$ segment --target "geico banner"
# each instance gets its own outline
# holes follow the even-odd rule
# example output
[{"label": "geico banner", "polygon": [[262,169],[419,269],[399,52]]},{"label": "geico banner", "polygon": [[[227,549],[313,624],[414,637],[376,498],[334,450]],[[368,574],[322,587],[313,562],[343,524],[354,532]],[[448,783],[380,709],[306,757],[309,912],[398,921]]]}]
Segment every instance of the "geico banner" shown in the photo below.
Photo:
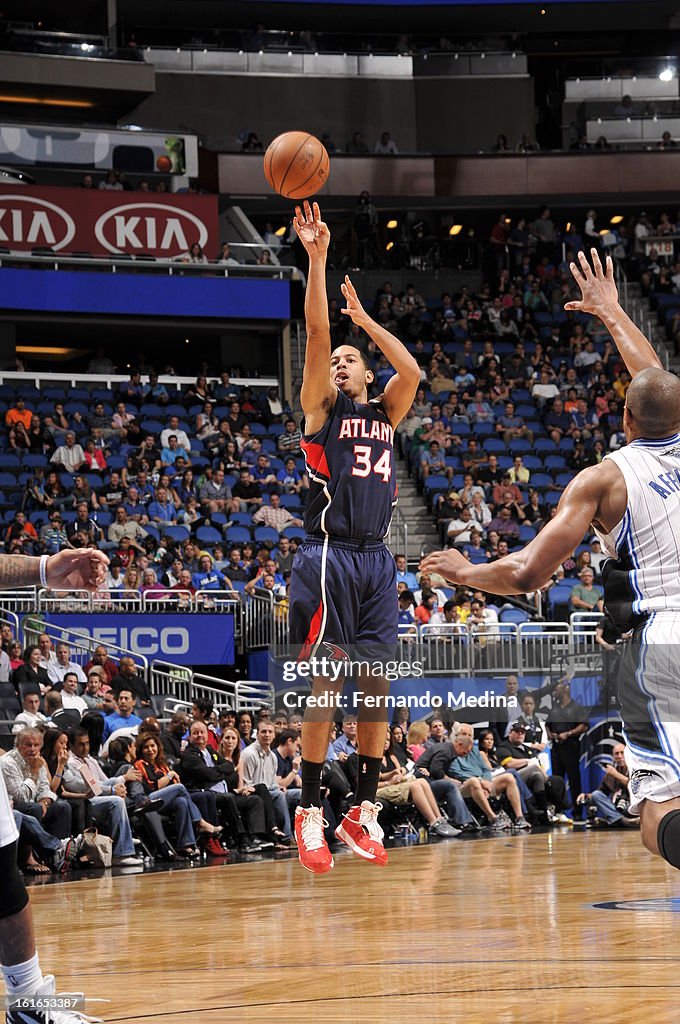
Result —
[{"label": "geico banner", "polygon": [[107,642],[145,656],[150,659],[156,658],[182,665],[233,665],[235,660],[234,631],[234,618],[227,614],[127,614],[66,614],[50,613],[44,615],[44,620],[54,627],[86,634],[97,642]]},{"label": "geico banner", "polygon": [[29,252],[35,248],[48,248],[60,253],[85,252],[95,255],[148,254],[168,259],[186,252],[197,241],[211,259],[215,257],[219,246],[217,197],[211,196],[152,194],[139,192],[92,190],[9,185],[0,187],[0,245],[16,252]]}]

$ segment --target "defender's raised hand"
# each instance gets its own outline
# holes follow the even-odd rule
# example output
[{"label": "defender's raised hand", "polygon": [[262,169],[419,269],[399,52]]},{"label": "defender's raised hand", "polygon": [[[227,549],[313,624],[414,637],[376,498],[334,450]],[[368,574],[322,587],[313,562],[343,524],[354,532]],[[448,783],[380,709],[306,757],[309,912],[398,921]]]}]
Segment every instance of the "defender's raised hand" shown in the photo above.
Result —
[{"label": "defender's raised hand", "polygon": [[571,273],[581,289],[581,299],[572,301],[565,304],[565,310],[585,312],[597,315],[618,306],[618,293],[614,278],[613,262],[610,255],[606,257],[606,271],[603,269],[598,252],[594,247],[591,251],[592,269],[583,250],[577,254],[580,267],[575,263],[570,264]]},{"label": "defender's raised hand", "polygon": [[340,311],[344,314],[349,316],[355,324],[362,325],[366,323],[369,318],[360,301],[356,291],[349,277],[346,274],[344,283],[340,287],[347,306]]},{"label": "defender's raised hand", "polygon": [[319,205],[315,202],[310,206],[309,202],[305,200],[302,208],[296,206],[293,225],[299,238],[310,257],[325,256],[330,242],[330,233],[326,224],[322,221]]}]

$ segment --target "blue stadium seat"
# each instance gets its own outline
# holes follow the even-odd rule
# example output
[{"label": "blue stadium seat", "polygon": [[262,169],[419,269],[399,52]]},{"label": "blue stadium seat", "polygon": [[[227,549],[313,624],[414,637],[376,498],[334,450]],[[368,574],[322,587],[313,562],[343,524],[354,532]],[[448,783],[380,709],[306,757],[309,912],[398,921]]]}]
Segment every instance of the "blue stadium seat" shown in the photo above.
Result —
[{"label": "blue stadium seat", "polygon": [[554,441],[548,438],[539,438],[534,441],[534,450],[538,452],[557,452],[558,448]]},{"label": "blue stadium seat", "polygon": [[279,538],[279,532],[272,527],[262,526],[256,526],[254,530],[254,538],[257,543],[276,543]]},{"label": "blue stadium seat", "polygon": [[251,430],[251,434],[254,436],[264,437],[266,435],[267,431],[263,424],[256,422],[251,422],[250,425]]},{"label": "blue stadium seat", "polygon": [[164,416],[164,410],[158,404],[150,403],[143,403],[139,409],[140,415],[159,418]]},{"label": "blue stadium seat", "polygon": [[33,467],[47,467],[49,462],[48,457],[42,454],[34,454],[28,453],[23,456],[23,465],[28,468]]},{"label": "blue stadium seat", "polygon": [[424,488],[426,491],[433,492],[439,490],[444,490],[448,488],[448,480],[446,476],[436,474],[428,477],[424,482]]},{"label": "blue stadium seat", "polygon": [[200,526],[196,532],[196,539],[202,543],[213,544],[221,543],[222,535],[218,530],[211,526]]},{"label": "blue stadium seat", "polygon": [[547,488],[551,486],[553,482],[553,478],[548,474],[539,472],[537,473],[532,473],[530,481],[530,485],[536,489]]},{"label": "blue stadium seat", "polygon": [[555,483],[559,486],[564,488],[570,483],[574,476],[574,472],[565,472],[557,474],[555,479]]},{"label": "blue stadium seat", "polygon": [[483,422],[474,423],[474,434],[479,437],[486,437],[495,435],[495,426],[493,423]]},{"label": "blue stadium seat", "polygon": [[244,526],[232,526],[226,530],[225,537],[228,544],[244,544],[253,540],[250,529]]},{"label": "blue stadium seat", "polygon": [[556,605],[568,605],[571,595],[571,587],[563,585],[563,580],[548,590],[547,594],[549,606],[553,611]]},{"label": "blue stadium seat", "polygon": [[529,621],[529,617],[527,613],[521,609],[513,608],[503,608],[499,615],[499,622],[502,624],[516,624],[518,625]]},{"label": "blue stadium seat", "polygon": [[179,525],[175,526],[170,526],[165,529],[165,535],[180,542],[184,542],[190,538],[190,532],[188,528],[184,526]]},{"label": "blue stadium seat", "polygon": [[544,459],[544,467],[551,469],[566,469],[566,461],[564,457],[559,455],[551,455],[546,456]]},{"label": "blue stadium seat", "polygon": [[557,491],[548,491],[544,496],[544,501],[548,507],[556,506],[558,504],[561,497],[561,492]]},{"label": "blue stadium seat", "polygon": [[159,420],[149,419],[145,419],[140,424],[142,431],[147,433],[158,434],[165,428],[165,424]]},{"label": "blue stadium seat", "polygon": [[536,470],[542,468],[542,461],[536,456],[532,455],[528,455],[523,458],[523,462],[525,467],[530,470]]},{"label": "blue stadium seat", "polygon": [[[172,416],[177,416],[182,420],[186,415],[186,410],[184,406],[177,404],[168,404],[164,410],[165,414],[168,418]],[[199,411],[201,411],[201,407],[199,407]]]},{"label": "blue stadium seat", "polygon": [[299,496],[295,494],[282,494],[280,497],[280,502],[281,506],[289,510],[298,509],[301,507],[301,501]]},{"label": "blue stadium seat", "polygon": [[519,540],[525,543],[530,542],[536,535],[536,528],[528,524],[519,525]]},{"label": "blue stadium seat", "polygon": [[490,438],[484,440],[483,448],[488,453],[495,453],[506,452],[508,449],[504,441],[496,438]]},{"label": "blue stadium seat", "polygon": [[533,445],[528,440],[521,438],[517,438],[515,439],[510,439],[508,446],[508,450],[514,453],[523,453],[533,451]]},{"label": "blue stadium seat", "polygon": [[20,469],[22,464],[19,456],[13,453],[8,453],[0,455],[0,468],[5,469],[9,469],[13,468]]}]

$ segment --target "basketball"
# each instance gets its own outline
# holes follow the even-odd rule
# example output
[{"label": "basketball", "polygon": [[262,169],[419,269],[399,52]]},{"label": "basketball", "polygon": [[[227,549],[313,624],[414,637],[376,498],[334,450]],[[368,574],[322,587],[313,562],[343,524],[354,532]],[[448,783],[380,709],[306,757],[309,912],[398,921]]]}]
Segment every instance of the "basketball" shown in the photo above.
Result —
[{"label": "basketball", "polygon": [[160,172],[169,172],[172,166],[170,158],[166,154],[162,154],[157,157],[156,162],[156,169]]},{"label": "basketball", "polygon": [[328,179],[330,161],[326,149],[316,137],[308,133],[299,131],[289,131],[280,135],[271,142],[264,156],[264,173],[273,190],[288,199],[300,200],[313,196],[321,189]]}]

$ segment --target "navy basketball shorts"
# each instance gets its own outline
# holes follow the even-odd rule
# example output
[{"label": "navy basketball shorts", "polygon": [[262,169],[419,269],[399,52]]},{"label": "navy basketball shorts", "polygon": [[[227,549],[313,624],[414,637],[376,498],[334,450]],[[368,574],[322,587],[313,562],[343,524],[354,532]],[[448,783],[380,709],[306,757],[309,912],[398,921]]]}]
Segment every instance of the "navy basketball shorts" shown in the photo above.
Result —
[{"label": "navy basketball shorts", "polygon": [[299,547],[293,562],[290,589],[290,641],[296,658],[307,658],[314,656],[354,660],[358,657],[382,661],[393,660],[396,654],[398,627],[398,603],[396,585],[396,565],[391,553],[382,542],[360,542],[348,539],[308,538]]}]

